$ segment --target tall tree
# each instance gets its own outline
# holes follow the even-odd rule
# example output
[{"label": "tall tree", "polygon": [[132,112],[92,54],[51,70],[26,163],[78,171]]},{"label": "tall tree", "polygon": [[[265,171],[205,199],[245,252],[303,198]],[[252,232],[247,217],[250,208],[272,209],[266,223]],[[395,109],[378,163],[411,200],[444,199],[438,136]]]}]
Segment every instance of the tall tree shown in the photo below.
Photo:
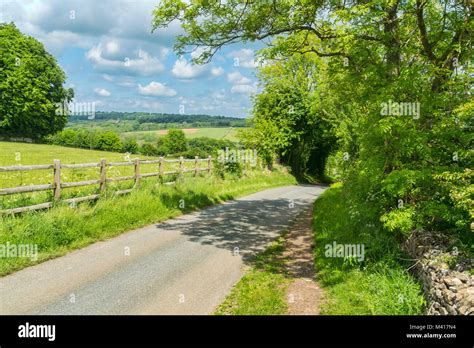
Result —
[{"label": "tall tree", "polygon": [[68,116],[66,112],[58,112],[58,106],[71,101],[73,97],[73,90],[62,87],[66,78],[64,73],[58,65],[54,57],[45,50],[42,44],[33,38],[24,35],[12,24],[0,24],[0,135],[31,138],[38,139],[49,134],[52,134],[64,128],[67,122]]}]

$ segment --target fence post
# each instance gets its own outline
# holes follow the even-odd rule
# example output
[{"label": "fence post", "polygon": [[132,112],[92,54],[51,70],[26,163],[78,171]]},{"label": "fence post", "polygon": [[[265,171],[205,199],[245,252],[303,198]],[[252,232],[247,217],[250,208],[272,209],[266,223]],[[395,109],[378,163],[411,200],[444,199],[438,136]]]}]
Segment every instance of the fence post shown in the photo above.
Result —
[{"label": "fence post", "polygon": [[55,158],[54,163],[54,199],[55,201],[59,201],[61,197],[61,167],[60,160]]},{"label": "fence post", "polygon": [[138,188],[140,184],[140,159],[136,159],[135,162],[135,187]]},{"label": "fence post", "polygon": [[197,156],[195,156],[195,169],[194,176],[197,176],[198,175],[199,167],[199,163],[198,161],[199,157]]},{"label": "fence post", "polygon": [[103,157],[100,161],[100,191],[101,193],[105,192],[106,188],[106,159],[103,159]]},{"label": "fence post", "polygon": [[209,154],[208,159],[208,173],[212,172],[211,171],[211,160],[212,158]]},{"label": "fence post", "polygon": [[183,174],[184,164],[184,160],[183,156],[180,156],[179,169],[179,173],[180,171],[179,175],[182,175]]},{"label": "fence post", "polygon": [[163,170],[164,172],[163,163],[163,157],[159,157],[159,178],[161,182],[163,179]]}]

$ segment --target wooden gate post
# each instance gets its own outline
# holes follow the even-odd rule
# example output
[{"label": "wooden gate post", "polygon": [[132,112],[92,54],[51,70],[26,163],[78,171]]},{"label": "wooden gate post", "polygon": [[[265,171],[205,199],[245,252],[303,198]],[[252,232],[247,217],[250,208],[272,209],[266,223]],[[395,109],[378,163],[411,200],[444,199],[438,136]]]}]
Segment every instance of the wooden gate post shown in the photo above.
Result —
[{"label": "wooden gate post", "polygon": [[54,165],[53,169],[54,173],[54,199],[55,201],[59,201],[61,197],[61,166],[59,158],[54,160]]},{"label": "wooden gate post", "polygon": [[211,160],[212,158],[209,154],[208,159],[208,173],[212,172],[211,171]]},{"label": "wooden gate post", "polygon": [[106,159],[101,159],[100,162],[100,192],[103,193],[105,192],[106,188]]}]

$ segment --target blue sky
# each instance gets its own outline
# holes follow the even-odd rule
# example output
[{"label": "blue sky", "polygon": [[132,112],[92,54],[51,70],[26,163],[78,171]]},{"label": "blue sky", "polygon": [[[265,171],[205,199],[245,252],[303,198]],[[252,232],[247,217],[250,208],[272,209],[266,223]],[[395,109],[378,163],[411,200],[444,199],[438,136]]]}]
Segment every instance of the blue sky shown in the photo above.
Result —
[{"label": "blue sky", "polygon": [[257,91],[256,66],[253,53],[262,46],[258,44],[236,44],[226,47],[215,55],[212,62],[203,66],[190,64],[191,55],[177,57],[172,50],[174,39],[181,31],[179,23],[172,23],[169,28],[151,34],[151,15],[153,8],[159,4],[159,0],[0,0],[0,21],[9,22],[13,21],[22,32],[41,41],[49,52],[55,56],[68,77],[66,86],[75,88],[76,102],[95,102],[97,111],[137,111],[179,113],[181,107],[187,115],[199,113],[240,117],[248,116],[251,106],[251,95]]}]

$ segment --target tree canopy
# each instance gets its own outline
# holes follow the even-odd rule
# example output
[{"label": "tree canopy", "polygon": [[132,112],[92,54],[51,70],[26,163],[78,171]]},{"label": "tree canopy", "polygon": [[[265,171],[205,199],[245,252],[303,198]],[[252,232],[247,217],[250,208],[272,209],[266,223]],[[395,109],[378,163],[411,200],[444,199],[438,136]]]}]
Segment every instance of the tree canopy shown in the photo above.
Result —
[{"label": "tree canopy", "polygon": [[[348,197],[372,208],[372,214],[378,217],[389,231],[409,232],[416,227],[450,229],[467,234],[470,230],[468,222],[474,217],[473,201],[471,133],[474,110],[472,100],[472,36],[474,7],[469,1],[455,0],[341,0],[203,1],[185,1],[165,0],[154,10],[153,29],[157,30],[176,20],[180,21],[185,33],[177,38],[175,49],[180,55],[201,47],[202,54],[194,59],[196,63],[206,63],[222,47],[232,43],[262,40],[268,44],[259,54],[263,92],[256,97],[254,111],[254,130],[262,134],[262,147],[265,156],[278,153],[284,147],[284,153],[294,152],[302,141],[290,142],[313,129],[314,144],[324,144],[321,130],[329,130],[336,138],[337,146],[332,147],[329,161],[347,184]],[[305,61],[312,61],[312,67],[307,70],[306,81],[314,82],[314,92],[302,93],[303,80],[284,86],[298,77],[291,72],[292,61],[299,61],[300,67]],[[291,104],[295,113],[285,111]],[[296,126],[296,120],[302,120],[303,126]],[[300,156],[302,162],[308,157]]]},{"label": "tree canopy", "polygon": [[58,106],[71,101],[73,97],[73,91],[63,87],[66,77],[53,56],[46,52],[42,44],[33,38],[24,35],[12,24],[0,24],[0,135],[12,137],[20,137],[37,139],[49,134],[62,130],[67,122],[68,116],[66,112],[57,112]]}]

